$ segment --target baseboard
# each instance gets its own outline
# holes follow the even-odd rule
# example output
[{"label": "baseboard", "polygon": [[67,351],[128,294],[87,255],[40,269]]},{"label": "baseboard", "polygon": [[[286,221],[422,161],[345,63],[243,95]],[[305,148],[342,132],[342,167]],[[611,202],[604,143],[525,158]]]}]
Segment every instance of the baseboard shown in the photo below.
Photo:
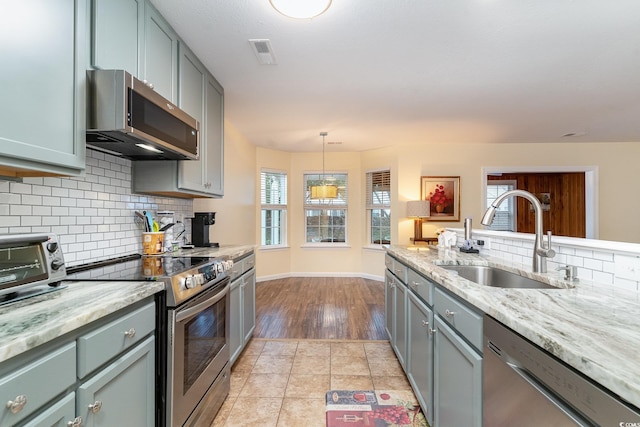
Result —
[{"label": "baseboard", "polygon": [[358,273],[333,273],[329,272],[321,273],[308,273],[310,272],[299,273],[293,272],[291,273],[263,276],[256,278],[256,282],[260,282],[279,279],[297,277],[356,277],[371,280],[382,282],[384,281],[384,276],[380,276],[368,274]]}]

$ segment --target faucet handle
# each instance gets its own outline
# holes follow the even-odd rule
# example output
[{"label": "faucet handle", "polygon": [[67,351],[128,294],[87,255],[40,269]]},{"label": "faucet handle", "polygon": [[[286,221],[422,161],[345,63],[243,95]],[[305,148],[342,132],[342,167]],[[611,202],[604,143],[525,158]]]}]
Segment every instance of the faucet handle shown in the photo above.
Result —
[{"label": "faucet handle", "polygon": [[549,230],[547,233],[547,242],[545,245],[544,238],[544,237],[541,238],[541,242],[539,242],[540,247],[536,252],[540,255],[547,258],[552,258],[556,255],[555,251],[551,248],[551,240],[552,232]]}]

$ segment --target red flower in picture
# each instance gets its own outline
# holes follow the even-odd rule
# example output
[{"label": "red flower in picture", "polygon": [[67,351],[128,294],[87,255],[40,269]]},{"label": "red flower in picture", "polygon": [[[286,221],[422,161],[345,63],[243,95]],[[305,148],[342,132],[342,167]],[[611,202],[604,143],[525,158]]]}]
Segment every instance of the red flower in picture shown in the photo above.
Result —
[{"label": "red flower in picture", "polygon": [[444,186],[441,184],[436,184],[434,191],[429,192],[428,199],[432,207],[432,209],[439,213],[441,212],[453,202],[452,198],[446,195]]}]

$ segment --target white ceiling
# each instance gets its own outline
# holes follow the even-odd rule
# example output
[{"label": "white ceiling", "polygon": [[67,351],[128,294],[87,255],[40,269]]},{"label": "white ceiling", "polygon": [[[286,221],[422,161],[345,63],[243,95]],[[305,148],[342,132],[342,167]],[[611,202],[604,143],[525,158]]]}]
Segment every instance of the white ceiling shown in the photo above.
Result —
[{"label": "white ceiling", "polygon": [[[322,151],[321,131],[329,132],[326,142],[343,142],[327,150],[360,151],[399,143],[625,141],[640,141],[640,0],[335,0],[327,13],[311,20],[297,20],[284,17],[272,9],[268,0],[151,0],[225,88],[225,118],[255,145],[288,151]],[[259,65],[247,39],[270,39],[278,65]],[[562,137],[569,132],[578,136]]]}]

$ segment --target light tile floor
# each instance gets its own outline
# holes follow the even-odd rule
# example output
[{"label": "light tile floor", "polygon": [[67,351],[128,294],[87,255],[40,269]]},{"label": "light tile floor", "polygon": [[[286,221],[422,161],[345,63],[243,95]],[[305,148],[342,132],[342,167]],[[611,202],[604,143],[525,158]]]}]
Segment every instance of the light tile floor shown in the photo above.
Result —
[{"label": "light tile floor", "polygon": [[417,402],[403,371],[388,341],[360,341],[263,339],[253,338],[232,369],[230,393],[211,427],[295,427],[325,427],[325,393],[330,390],[392,390],[406,396],[404,400]]}]

